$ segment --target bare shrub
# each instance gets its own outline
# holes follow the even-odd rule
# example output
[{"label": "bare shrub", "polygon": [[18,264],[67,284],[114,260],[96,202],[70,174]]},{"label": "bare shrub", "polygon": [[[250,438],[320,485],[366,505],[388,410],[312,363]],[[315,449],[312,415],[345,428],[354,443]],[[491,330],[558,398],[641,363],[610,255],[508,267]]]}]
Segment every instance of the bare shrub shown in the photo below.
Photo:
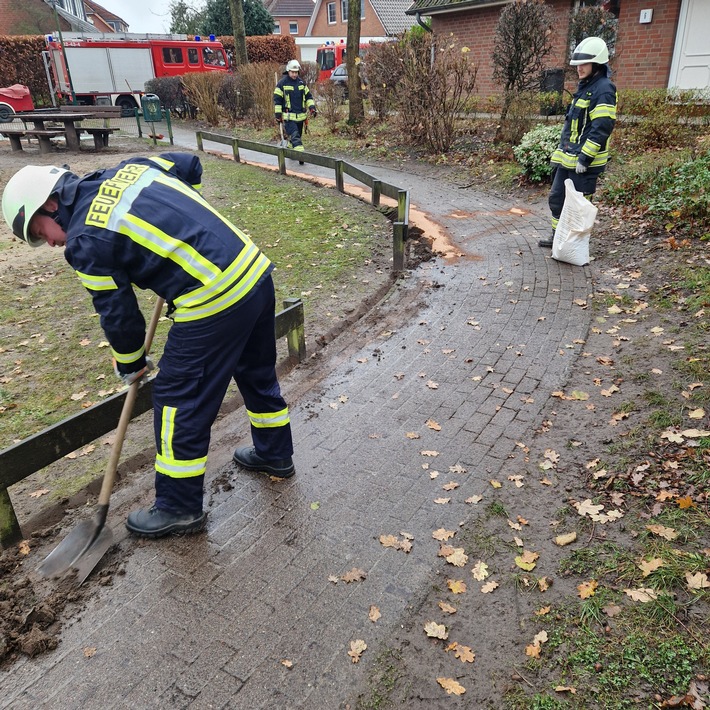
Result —
[{"label": "bare shrub", "polygon": [[221,112],[218,100],[223,77],[221,72],[198,72],[185,74],[182,78],[185,93],[189,101],[201,111],[205,121],[212,126],[218,125]]},{"label": "bare shrub", "polygon": [[246,118],[257,125],[266,125],[274,120],[273,93],[276,84],[281,77],[280,64],[263,62],[261,63],[251,63],[235,67],[233,87],[225,95],[223,100],[229,102],[229,106],[234,106],[234,113],[230,112],[234,119]]},{"label": "bare shrub", "polygon": [[447,38],[436,37],[435,51],[432,56],[432,34],[410,34],[407,42],[400,42],[402,70],[396,93],[398,113],[397,119],[402,131],[415,143],[425,146],[435,153],[443,153],[449,150],[456,137],[456,122],[470,101],[475,88],[477,69],[469,58],[469,48],[459,46],[452,35]]},{"label": "bare shrub", "polygon": [[330,80],[324,80],[316,84],[314,88],[314,93],[316,97],[319,116],[325,119],[329,129],[332,133],[336,131],[336,125],[342,118],[341,111],[341,107],[344,101],[344,88],[335,82]]},{"label": "bare shrub", "polygon": [[493,52],[494,80],[501,84],[504,92],[503,103],[501,110],[501,127],[503,128],[511,105],[516,95],[539,88],[541,74],[544,68],[544,59],[552,50],[551,38],[554,18],[552,10],[543,0],[516,0],[501,11],[497,25]]},{"label": "bare shrub", "polygon": [[307,61],[301,63],[300,77],[312,92],[318,80],[319,70],[318,63]]},{"label": "bare shrub", "polygon": [[401,56],[401,45],[405,40],[401,36],[398,42],[371,42],[368,48],[365,60],[367,67],[367,73],[369,97],[372,108],[380,120],[384,119],[395,104],[396,90],[403,71],[403,64]]}]

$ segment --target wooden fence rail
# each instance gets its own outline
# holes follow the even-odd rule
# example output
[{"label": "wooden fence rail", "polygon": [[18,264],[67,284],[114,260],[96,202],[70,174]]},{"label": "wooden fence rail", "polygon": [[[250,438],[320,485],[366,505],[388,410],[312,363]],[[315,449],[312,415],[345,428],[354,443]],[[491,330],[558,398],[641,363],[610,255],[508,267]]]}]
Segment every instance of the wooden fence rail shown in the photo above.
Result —
[{"label": "wooden fence rail", "polygon": [[319,166],[334,171],[336,187],[340,192],[344,192],[344,174],[348,175],[371,189],[371,204],[379,207],[381,194],[397,202],[397,219],[394,223],[393,236],[393,272],[404,271],[405,261],[405,244],[408,237],[409,221],[409,192],[398,187],[377,179],[360,168],[345,161],[326,156],[238,138],[205,131],[196,131],[197,150],[204,151],[204,142],[209,141],[231,146],[235,161],[240,162],[240,149],[276,156],[280,174],[286,174],[286,158]]},{"label": "wooden fence rail", "polygon": [[[22,539],[22,533],[7,488],[14,484],[115,429],[119,418],[127,390],[123,390],[99,403],[48,428],[0,452],[0,544],[5,547]],[[277,339],[287,337],[289,357],[301,363],[306,356],[303,301],[296,298],[284,299],[284,310],[276,314],[275,329]],[[139,391],[132,418],[136,417],[152,408],[152,378],[148,378]]]}]

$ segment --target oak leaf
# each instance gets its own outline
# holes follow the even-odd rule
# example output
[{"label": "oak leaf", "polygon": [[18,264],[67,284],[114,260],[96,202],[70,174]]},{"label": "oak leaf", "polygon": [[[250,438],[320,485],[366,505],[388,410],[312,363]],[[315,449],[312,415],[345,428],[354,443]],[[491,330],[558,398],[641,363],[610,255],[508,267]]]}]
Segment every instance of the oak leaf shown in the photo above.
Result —
[{"label": "oak leaf", "polygon": [[651,532],[670,541],[675,539],[678,537],[678,533],[672,528],[668,527],[658,524],[646,525],[646,528]]},{"label": "oak leaf", "polygon": [[646,577],[656,570],[665,565],[661,558],[654,558],[650,560],[641,560],[638,564],[639,569],[643,572],[643,577]]},{"label": "oak leaf", "polygon": [[364,580],[367,575],[362,569],[352,568],[350,571],[341,576],[342,581],[349,583],[360,581]]},{"label": "oak leaf", "polygon": [[348,655],[351,656],[353,663],[358,663],[362,655],[367,648],[367,645],[364,640],[360,639],[350,641],[350,650],[348,651]]},{"label": "oak leaf", "polygon": [[710,588],[710,581],[707,574],[703,572],[691,573],[686,571],[685,578],[689,589],[694,590],[698,590]]},{"label": "oak leaf", "polygon": [[598,587],[598,582],[595,580],[589,580],[591,581],[580,583],[577,587],[579,594],[580,599],[587,599],[594,596],[596,588]]},{"label": "oak leaf", "polygon": [[470,504],[476,504],[480,502],[483,498],[483,496],[476,495],[466,498],[464,502]]},{"label": "oak leaf", "polygon": [[[470,647],[458,644],[454,643],[455,644],[451,644],[455,657],[460,660],[464,663],[473,663],[475,659],[475,654]],[[449,651],[448,647],[446,650]]]},{"label": "oak leaf", "polygon": [[419,439],[420,437],[419,433],[413,432],[408,432],[404,435],[409,439]]},{"label": "oak leaf", "polygon": [[448,563],[458,567],[464,567],[468,561],[468,557],[465,553],[463,548],[454,548],[454,552],[450,555],[445,558]]},{"label": "oak leaf", "polygon": [[426,421],[426,426],[431,429],[435,431],[441,431],[442,427],[435,421],[431,419],[430,419]]},{"label": "oak leaf", "polygon": [[460,484],[459,483],[454,481],[451,481],[446,484],[442,486],[442,489],[448,492],[449,491],[454,490],[458,488]]},{"label": "oak leaf", "polygon": [[399,549],[399,540],[396,536],[392,535],[380,535],[379,540],[381,544],[385,547],[390,547],[395,549]]},{"label": "oak leaf", "polygon": [[522,569],[526,571],[530,571],[535,568],[537,559],[539,558],[539,553],[526,550],[524,550],[522,554],[515,557],[515,564]]},{"label": "oak leaf", "polygon": [[445,640],[448,638],[448,632],[445,625],[438,624],[433,621],[425,623],[424,627],[425,633],[430,637]]},{"label": "oak leaf", "polygon": [[449,503],[451,499],[449,498],[436,498],[438,499],[434,499],[434,503],[444,505],[442,504],[447,504]]},{"label": "oak leaf", "polygon": [[577,533],[574,531],[566,534],[560,535],[554,538],[554,543],[559,546],[565,546],[574,542],[577,538]]},{"label": "oak leaf", "polygon": [[292,668],[294,664],[291,660],[287,659],[281,659],[280,661],[281,665],[285,666],[287,668]]},{"label": "oak leaf", "polygon": [[485,594],[493,592],[499,585],[496,581],[491,580],[485,584],[481,587],[481,592]]},{"label": "oak leaf", "polygon": [[376,605],[371,605],[369,610],[368,617],[371,622],[375,623],[382,616],[379,609]]},{"label": "oak leaf", "polygon": [[456,534],[455,531],[448,530],[441,528],[433,532],[432,535],[433,538],[440,541],[444,541],[452,537]]},{"label": "oak leaf", "polygon": [[624,589],[624,591],[632,600],[644,603],[657,599],[657,593],[653,589],[643,588],[637,589]]},{"label": "oak leaf", "polygon": [[454,594],[458,594],[465,593],[467,589],[466,583],[460,580],[455,580],[449,579],[447,581],[447,585],[450,591]]},{"label": "oak leaf", "polygon": [[29,493],[29,496],[33,498],[38,498],[50,492],[50,490],[48,489],[39,489]]},{"label": "oak leaf", "polygon": [[456,613],[457,609],[453,606],[443,601],[439,601],[438,604],[439,608],[445,613],[452,614]]},{"label": "oak leaf", "polygon": [[486,563],[482,561],[478,561],[474,566],[472,570],[472,574],[477,581],[482,581],[489,576],[488,567]]},{"label": "oak leaf", "polygon": [[449,694],[453,694],[459,696],[465,693],[466,689],[456,681],[454,679],[443,677],[437,677],[437,681],[442,688]]},{"label": "oak leaf", "polygon": [[676,502],[677,502],[680,509],[687,509],[695,506],[694,502],[690,496],[686,496],[684,497],[678,498]]}]

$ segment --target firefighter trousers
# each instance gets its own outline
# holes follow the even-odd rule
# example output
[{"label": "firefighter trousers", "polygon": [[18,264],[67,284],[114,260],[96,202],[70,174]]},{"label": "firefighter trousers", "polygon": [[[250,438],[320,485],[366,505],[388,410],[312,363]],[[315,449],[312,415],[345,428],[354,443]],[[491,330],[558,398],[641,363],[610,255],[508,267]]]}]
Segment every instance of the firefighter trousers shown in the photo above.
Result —
[{"label": "firefighter trousers", "polygon": [[202,513],[203,486],[211,428],[233,377],[239,389],[250,420],[252,438],[257,454],[267,460],[286,459],[294,453],[287,405],[282,396],[276,375],[275,306],[274,286],[271,276],[267,276],[246,300],[217,315],[199,320],[175,322],[170,329],[153,390],[156,451],[155,469],[156,507],[175,513]]},{"label": "firefighter trousers", "polygon": [[303,131],[304,121],[284,120],[284,129],[293,149],[302,151],[304,150],[301,137]]},{"label": "firefighter trousers", "polygon": [[552,227],[553,233],[557,226],[564,205],[565,195],[565,187],[564,183],[567,178],[571,179],[576,190],[583,193],[585,197],[590,200],[596,189],[597,180],[602,171],[598,168],[594,169],[589,169],[587,172],[579,174],[573,169],[567,169],[560,166],[555,169],[552,186],[548,198],[548,202],[552,217]]}]

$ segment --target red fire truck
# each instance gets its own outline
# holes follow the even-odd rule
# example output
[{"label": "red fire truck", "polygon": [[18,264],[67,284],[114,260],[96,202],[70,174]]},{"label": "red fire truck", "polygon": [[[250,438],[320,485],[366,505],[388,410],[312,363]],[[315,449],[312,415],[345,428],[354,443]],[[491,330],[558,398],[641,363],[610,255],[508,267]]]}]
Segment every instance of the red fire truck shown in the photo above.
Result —
[{"label": "red fire truck", "polygon": [[188,40],[185,35],[144,35],[123,33],[90,35],[71,33],[63,35],[62,40],[47,34],[45,58],[54,81],[53,90],[59,98],[70,101],[73,94],[81,105],[115,105],[131,111],[138,106],[145,82],[157,77],[175,76],[191,72],[228,71],[229,61],[223,45],[212,36],[205,40],[198,37]]},{"label": "red fire truck", "polygon": [[[318,81],[328,79],[336,67],[346,62],[347,48],[345,40],[341,38],[340,42],[328,41],[316,50],[316,63],[319,69]],[[363,57],[368,45],[363,43],[359,45],[359,55]]]}]

